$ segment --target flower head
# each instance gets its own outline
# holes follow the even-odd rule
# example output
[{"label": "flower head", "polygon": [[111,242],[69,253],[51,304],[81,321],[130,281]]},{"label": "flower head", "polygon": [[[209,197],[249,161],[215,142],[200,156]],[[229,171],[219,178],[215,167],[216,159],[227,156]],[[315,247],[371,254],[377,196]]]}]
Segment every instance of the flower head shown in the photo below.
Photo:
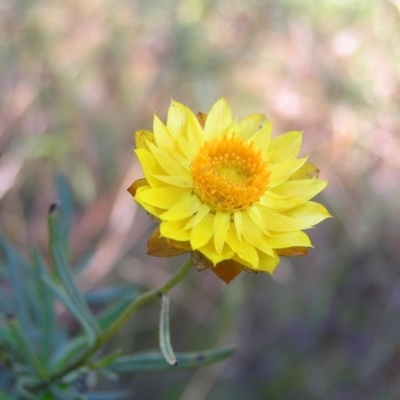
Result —
[{"label": "flower head", "polygon": [[159,221],[159,225],[148,241],[148,254],[159,256],[169,256],[191,251],[194,264],[199,270],[209,268],[227,283],[244,270],[251,272],[262,271],[272,273],[278,264],[280,255],[296,255],[307,254],[307,248],[312,246],[309,237],[303,231],[331,216],[323,206],[310,200],[326,186],[326,182],[317,178],[319,170],[304,158],[297,158],[302,138],[302,132],[290,132],[271,139],[271,124],[263,114],[252,114],[240,122],[233,120],[230,107],[224,98],[215,103],[207,116],[200,113],[196,116],[182,104],[172,101],[165,126],[155,114],[153,131],[135,131],[136,147],[135,152],[143,169],[145,178],[134,182],[128,190],[142,207]]}]

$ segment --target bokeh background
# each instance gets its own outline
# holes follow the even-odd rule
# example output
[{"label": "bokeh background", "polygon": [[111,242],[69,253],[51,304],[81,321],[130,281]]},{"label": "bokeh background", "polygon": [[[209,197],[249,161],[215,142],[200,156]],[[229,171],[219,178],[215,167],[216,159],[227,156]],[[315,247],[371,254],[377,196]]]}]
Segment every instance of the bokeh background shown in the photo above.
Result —
[{"label": "bokeh background", "polygon": [[[171,293],[172,341],[176,351],[191,351],[235,344],[238,350],[230,360],[197,371],[141,373],[121,377],[117,382],[102,382],[99,387],[135,387],[137,399],[168,399],[191,400],[216,399],[350,399],[400,399],[400,2],[383,0],[156,0],[152,1],[126,0],[1,0],[0,5],[0,219],[1,230],[28,257],[32,245],[47,249],[46,215],[49,205],[57,199],[55,176],[63,173],[70,183],[74,198],[71,244],[78,282],[84,291],[138,281],[148,288],[164,282],[177,268],[182,258],[158,259],[145,256],[145,243],[154,223],[135,205],[125,189],[142,174],[133,153],[132,130],[151,129],[154,111],[164,120],[171,97],[188,105],[192,110],[206,112],[217,99],[225,95],[238,119],[261,111],[274,121],[275,135],[289,130],[305,130],[302,154],[311,154],[310,161],[321,168],[321,177],[330,181],[327,189],[317,198],[335,216],[309,232],[315,247],[306,258],[285,258],[273,276],[242,274],[227,287],[211,273],[194,271]],[[157,347],[158,305],[151,305],[132,319],[113,343],[128,353]]]}]

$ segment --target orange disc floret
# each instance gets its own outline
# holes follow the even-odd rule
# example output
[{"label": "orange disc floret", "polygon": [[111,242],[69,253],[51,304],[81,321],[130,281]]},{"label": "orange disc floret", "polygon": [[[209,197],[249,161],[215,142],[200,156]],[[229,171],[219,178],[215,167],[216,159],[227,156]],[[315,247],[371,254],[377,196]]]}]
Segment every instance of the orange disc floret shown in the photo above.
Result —
[{"label": "orange disc floret", "polygon": [[246,143],[238,135],[225,136],[206,142],[200,149],[191,164],[191,170],[194,186],[194,190],[203,202],[209,204],[213,211],[220,211],[233,212],[247,207],[259,199],[267,189],[269,180],[268,164],[263,158],[261,152],[255,149],[252,143]]}]

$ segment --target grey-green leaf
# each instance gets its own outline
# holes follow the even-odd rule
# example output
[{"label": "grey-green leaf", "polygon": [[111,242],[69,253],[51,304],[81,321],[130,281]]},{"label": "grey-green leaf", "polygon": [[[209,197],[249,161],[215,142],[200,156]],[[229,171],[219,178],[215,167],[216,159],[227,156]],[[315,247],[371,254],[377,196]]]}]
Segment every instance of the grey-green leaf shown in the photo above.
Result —
[{"label": "grey-green leaf", "polygon": [[18,320],[13,320],[9,322],[9,327],[12,334],[15,340],[20,356],[24,358],[27,364],[31,366],[36,373],[38,377],[43,378],[47,378],[47,372],[44,368],[37,355],[32,348],[30,343],[28,340],[26,333],[22,330]]},{"label": "grey-green leaf", "polygon": [[4,236],[0,234],[0,246],[3,250],[6,263],[6,272],[8,280],[12,290],[13,312],[15,313],[21,327],[24,332],[28,333],[32,331],[32,327],[29,314],[29,310],[31,305],[27,295],[28,287],[26,284],[27,280],[22,278],[22,261],[17,253],[4,237]]},{"label": "grey-green leaf", "polygon": [[[60,224],[60,217],[58,214],[58,205],[52,205],[49,214],[48,219],[50,242],[50,248],[58,275],[62,282],[71,304],[75,305],[75,309],[79,310],[80,315],[84,320],[85,326],[90,328],[95,337],[96,336],[101,333],[101,329],[86,303],[82,294],[78,289],[75,283],[68,264],[66,244],[61,231]],[[83,321],[81,318],[81,324]]]},{"label": "grey-green leaf", "polygon": [[161,352],[167,362],[171,365],[176,366],[178,363],[173,350],[170,339],[169,318],[169,298],[167,294],[162,294],[161,298],[162,302],[160,315],[159,328],[159,343]]},{"label": "grey-green leaf", "polygon": [[64,366],[79,355],[83,349],[87,348],[88,342],[86,337],[82,335],[70,340],[63,345],[59,349],[55,354],[51,362],[51,369],[54,370],[62,368]]},{"label": "grey-green leaf", "polygon": [[[162,370],[171,369],[171,367],[165,360],[164,356],[158,352],[146,352],[127,356],[121,356],[107,367],[113,371],[118,372],[149,371],[156,370]],[[195,368],[204,366],[221,361],[231,356],[236,349],[231,347],[229,348],[225,348],[196,352],[174,353],[179,365],[172,370],[180,369]]]},{"label": "grey-green leaf", "polygon": [[71,298],[46,276],[43,279],[43,280],[53,293],[67,308],[77,319],[81,324],[87,336],[88,342],[93,345],[97,337],[97,331],[90,322],[83,311]]},{"label": "grey-green leaf", "polygon": [[141,286],[137,284],[128,284],[123,286],[115,287],[107,287],[94,290],[85,294],[84,297],[88,304],[96,304],[109,303],[114,301],[118,301],[122,299],[126,299],[128,298],[132,300],[138,296],[142,290]]},{"label": "grey-green leaf", "polygon": [[37,278],[36,280],[37,288],[37,296],[41,309],[41,322],[42,338],[41,343],[43,360],[49,360],[52,351],[55,334],[55,315],[53,307],[54,296],[50,288],[45,283],[43,279],[45,276],[50,279],[48,272],[45,266],[43,258],[38,251],[33,251],[33,258]]},{"label": "grey-green leaf", "polygon": [[61,222],[60,227],[63,231],[61,233],[64,241],[66,241],[70,233],[73,216],[74,210],[73,198],[70,185],[67,178],[64,174],[60,173],[56,177],[56,184],[57,190],[62,206],[60,209],[60,218]]}]

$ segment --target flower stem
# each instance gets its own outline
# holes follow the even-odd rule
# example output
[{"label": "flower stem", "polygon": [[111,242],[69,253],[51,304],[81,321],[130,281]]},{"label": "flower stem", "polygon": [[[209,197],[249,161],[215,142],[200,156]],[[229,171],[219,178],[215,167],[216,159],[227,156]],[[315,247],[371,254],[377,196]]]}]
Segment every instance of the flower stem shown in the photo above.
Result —
[{"label": "flower stem", "polygon": [[[156,299],[162,294],[166,294],[181,281],[182,281],[192,267],[192,262],[190,257],[181,267],[172,278],[162,285],[152,290],[147,291],[134,300],[120,316],[103,332],[99,335],[93,345],[90,347],[76,360],[62,369],[49,376],[46,382],[53,382],[62,378],[71,372],[85,365],[96,352],[114,336],[137,310],[147,304]],[[31,388],[31,390],[35,390],[43,388],[45,386],[45,382],[42,384]]]},{"label": "flower stem", "polygon": [[190,257],[181,267],[173,277],[168,281],[164,284],[155,289],[146,292],[137,298],[125,311],[119,318],[114,321],[112,325],[103,333],[102,338],[102,344],[103,344],[113,337],[121,328],[131,316],[133,313],[144,305],[152,301],[157,298],[163,294],[166,294],[173,288],[181,281],[182,281],[192,267],[193,265]]}]

